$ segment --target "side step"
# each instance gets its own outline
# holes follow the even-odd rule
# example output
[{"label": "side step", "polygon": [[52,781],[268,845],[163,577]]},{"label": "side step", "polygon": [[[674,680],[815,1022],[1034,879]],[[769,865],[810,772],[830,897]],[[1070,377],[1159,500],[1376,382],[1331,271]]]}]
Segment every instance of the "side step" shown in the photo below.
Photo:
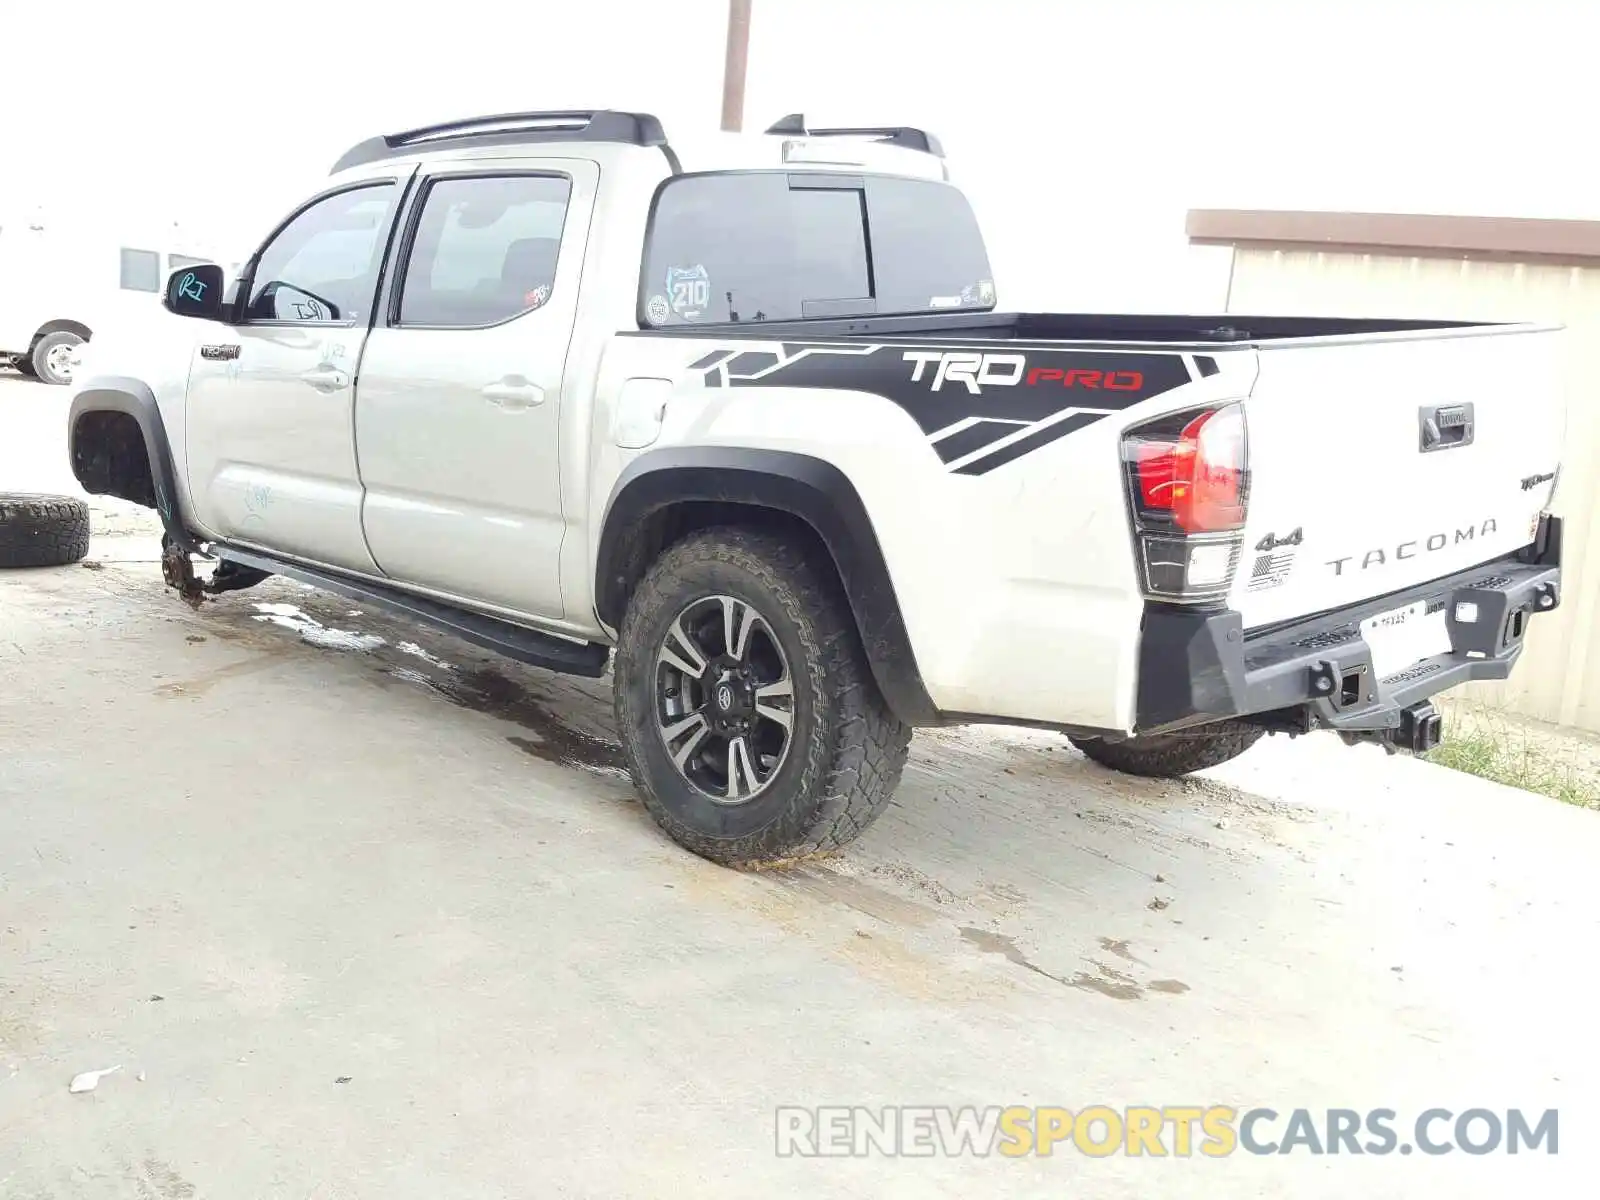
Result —
[{"label": "side step", "polygon": [[207,550],[219,560],[295,580],[374,605],[441,630],[470,643],[521,662],[558,672],[594,678],[602,675],[610,654],[608,646],[549,635],[494,617],[472,612],[386,586],[282,560],[254,551],[213,543]]}]

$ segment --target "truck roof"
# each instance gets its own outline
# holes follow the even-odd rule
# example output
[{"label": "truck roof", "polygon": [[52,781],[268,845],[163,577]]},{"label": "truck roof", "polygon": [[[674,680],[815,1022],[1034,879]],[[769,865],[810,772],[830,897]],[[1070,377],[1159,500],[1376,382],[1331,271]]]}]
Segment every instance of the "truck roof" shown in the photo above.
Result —
[{"label": "truck roof", "polygon": [[651,114],[605,110],[566,110],[489,115],[461,119],[365,139],[348,149],[330,172],[336,175],[384,161],[515,155],[533,146],[562,145],[589,152],[617,153],[625,147],[663,153],[674,172],[750,169],[837,170],[842,167],[917,178],[949,179],[940,141],[926,131],[904,126],[809,128],[802,114],[789,114],[760,134],[699,132],[669,142],[661,122]]}]

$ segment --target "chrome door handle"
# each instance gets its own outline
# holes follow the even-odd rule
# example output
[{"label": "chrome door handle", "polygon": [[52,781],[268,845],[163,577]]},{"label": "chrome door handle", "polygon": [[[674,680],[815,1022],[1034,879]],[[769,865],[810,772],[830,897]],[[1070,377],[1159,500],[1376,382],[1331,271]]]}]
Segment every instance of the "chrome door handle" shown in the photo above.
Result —
[{"label": "chrome door handle", "polygon": [[349,387],[350,377],[347,372],[333,368],[319,368],[302,373],[301,379],[317,390],[324,391],[334,391]]},{"label": "chrome door handle", "polygon": [[490,402],[507,409],[522,409],[542,404],[545,398],[544,389],[531,383],[504,380],[484,386],[482,393]]}]

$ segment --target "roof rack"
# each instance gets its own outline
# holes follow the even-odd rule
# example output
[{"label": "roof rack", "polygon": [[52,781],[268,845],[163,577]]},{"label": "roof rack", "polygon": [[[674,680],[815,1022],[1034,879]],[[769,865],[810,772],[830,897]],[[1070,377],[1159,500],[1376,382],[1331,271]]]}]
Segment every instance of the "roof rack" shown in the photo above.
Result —
[{"label": "roof rack", "polygon": [[602,110],[527,112],[467,118],[369,138],[348,149],[335,164],[331,173],[421,149],[506,145],[554,141],[611,142],[650,147],[666,147],[667,141],[660,120],[649,114]]},{"label": "roof rack", "polygon": [[871,137],[884,143],[944,157],[942,145],[936,137],[922,130],[910,127],[812,128],[807,128],[803,114],[796,113],[785,116],[766,130],[767,134],[812,137],[854,136]]}]

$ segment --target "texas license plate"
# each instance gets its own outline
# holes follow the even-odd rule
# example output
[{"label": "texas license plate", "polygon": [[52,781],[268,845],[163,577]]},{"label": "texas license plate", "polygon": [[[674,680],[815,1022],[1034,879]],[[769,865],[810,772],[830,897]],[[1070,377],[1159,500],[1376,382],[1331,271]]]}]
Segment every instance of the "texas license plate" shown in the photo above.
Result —
[{"label": "texas license plate", "polygon": [[1375,677],[1382,682],[1424,660],[1450,651],[1452,647],[1444,607],[1429,614],[1427,602],[1422,601],[1379,614],[1361,622],[1361,632],[1371,654]]}]

